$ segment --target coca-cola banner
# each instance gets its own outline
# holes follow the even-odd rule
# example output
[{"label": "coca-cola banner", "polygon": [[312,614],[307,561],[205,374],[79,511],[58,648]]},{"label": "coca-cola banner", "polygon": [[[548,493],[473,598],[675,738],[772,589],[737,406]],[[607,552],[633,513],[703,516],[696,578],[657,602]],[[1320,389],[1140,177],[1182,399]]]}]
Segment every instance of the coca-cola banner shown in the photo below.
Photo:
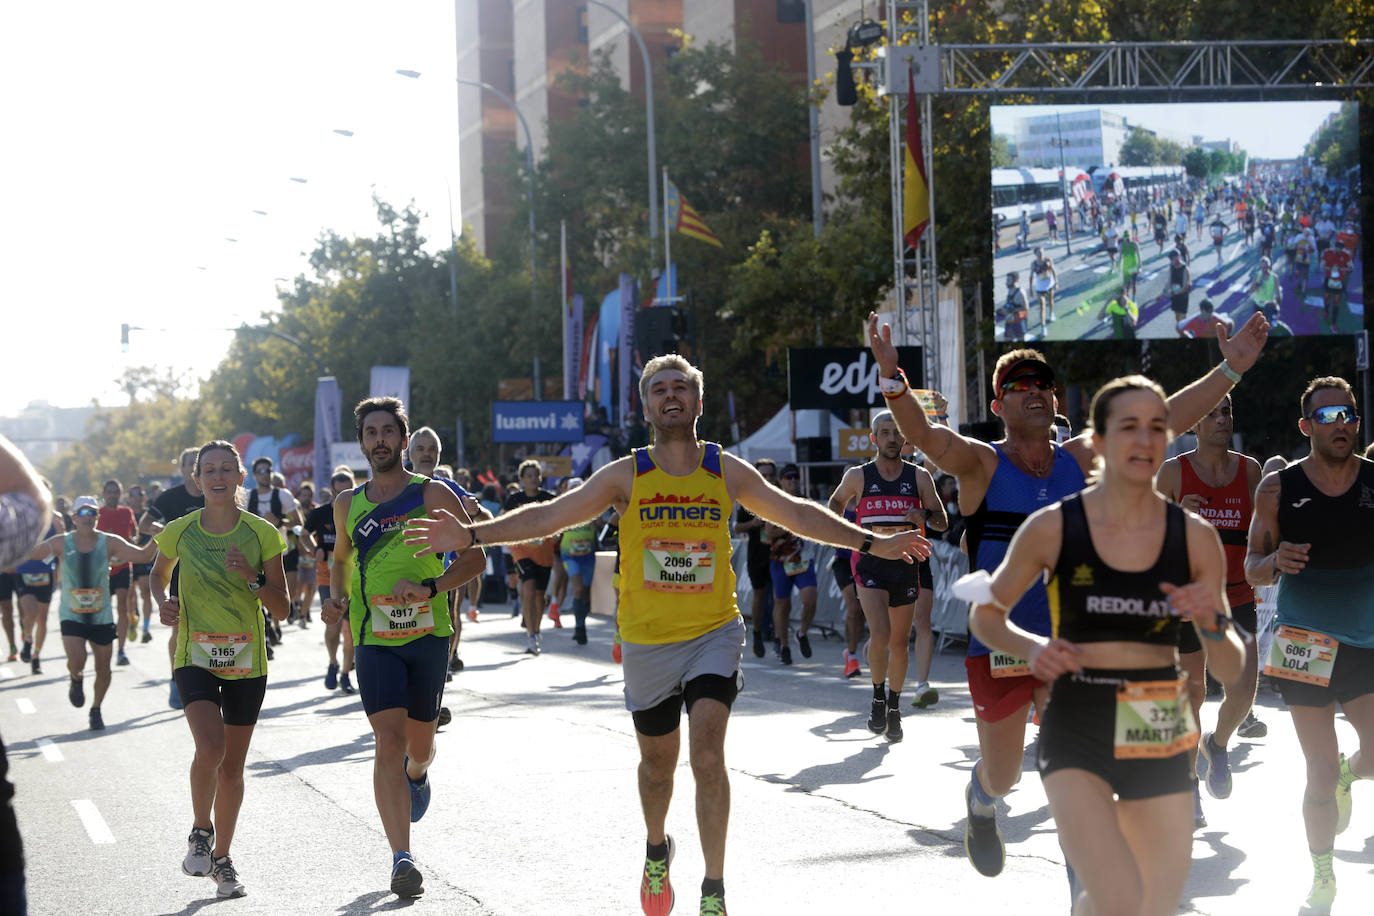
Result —
[{"label": "coca-cola banner", "polygon": [[[879,368],[867,347],[824,347],[820,348],[789,348],[788,380],[789,384],[789,405],[792,410],[813,409],[865,408],[878,406],[884,403],[879,386]],[[921,387],[924,376],[921,348],[917,346],[897,347],[899,363],[913,387]]]}]

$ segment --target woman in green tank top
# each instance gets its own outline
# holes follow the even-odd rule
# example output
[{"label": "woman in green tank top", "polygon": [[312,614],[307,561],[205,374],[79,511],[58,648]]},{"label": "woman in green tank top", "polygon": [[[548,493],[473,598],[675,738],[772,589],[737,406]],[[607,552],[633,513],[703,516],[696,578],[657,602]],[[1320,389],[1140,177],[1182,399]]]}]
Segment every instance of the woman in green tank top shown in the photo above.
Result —
[{"label": "woman in green tank top", "polygon": [[86,643],[90,643],[96,669],[92,706],[89,712],[90,729],[103,730],[102,703],[111,682],[111,659],[116,630],[112,612],[108,570],[110,565],[128,562],[150,563],[156,553],[156,546],[151,542],[141,549],[117,535],[96,531],[99,508],[94,496],[80,496],[74,502],[75,531],[56,535],[39,544],[30,558],[43,561],[52,556],[61,559],[61,593],[59,615],[62,638],[70,677],[69,700],[78,709],[85,703],[83,676],[87,656]]}]

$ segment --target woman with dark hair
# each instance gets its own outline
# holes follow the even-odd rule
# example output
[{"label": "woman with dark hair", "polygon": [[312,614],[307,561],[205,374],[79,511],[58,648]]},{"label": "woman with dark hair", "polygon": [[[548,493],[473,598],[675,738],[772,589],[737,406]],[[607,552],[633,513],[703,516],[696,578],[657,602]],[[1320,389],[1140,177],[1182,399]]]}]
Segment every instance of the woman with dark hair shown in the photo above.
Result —
[{"label": "woman with dark hair", "polygon": [[[233,444],[215,440],[200,447],[193,476],[205,499],[205,507],[168,523],[154,539],[159,549],[151,586],[164,625],[178,627],[173,673],[196,748],[190,771],[193,823],[182,871],[191,876],[209,876],[216,881],[218,897],[239,897],[247,893],[228,854],[244,792],[243,766],[266,689],[265,605],[278,622],[286,618],[290,608],[282,557],[286,545],[276,526],[241,508],[239,496],[246,472]],[[174,566],[179,568],[179,595],[168,598],[165,592]]]},{"label": "woman with dark hair", "polygon": [[[1187,876],[1191,852],[1194,782],[1189,753],[1199,737],[1177,663],[1181,627],[1195,626],[1208,652],[1208,664],[1223,682],[1233,682],[1241,672],[1245,650],[1226,613],[1224,556],[1216,531],[1202,519],[1168,502],[1153,486],[1170,438],[1166,398],[1157,384],[1138,375],[1112,380],[1096,394],[1091,411],[1093,445],[1098,458],[1096,477],[1085,490],[1034,513],[1018,530],[1002,563],[990,577],[981,571],[959,580],[956,593],[974,602],[969,629],[990,647],[1026,660],[1032,675],[1053,684],[1038,743],[1037,762],[1067,860],[1081,883],[1074,913],[1128,912],[1153,915],[1175,913]],[[1007,620],[1007,609],[1046,572],[1054,630],[1049,638],[1030,633]]]}]

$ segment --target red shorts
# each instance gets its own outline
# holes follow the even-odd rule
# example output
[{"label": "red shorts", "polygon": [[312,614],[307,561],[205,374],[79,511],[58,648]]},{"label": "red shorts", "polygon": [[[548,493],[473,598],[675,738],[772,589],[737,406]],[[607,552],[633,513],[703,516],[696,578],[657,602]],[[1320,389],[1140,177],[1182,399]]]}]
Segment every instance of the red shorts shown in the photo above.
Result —
[{"label": "red shorts", "polygon": [[985,722],[997,722],[1016,712],[1031,703],[1034,690],[1045,683],[1030,675],[995,678],[991,675],[990,655],[968,656],[965,661],[969,689],[977,717]]}]

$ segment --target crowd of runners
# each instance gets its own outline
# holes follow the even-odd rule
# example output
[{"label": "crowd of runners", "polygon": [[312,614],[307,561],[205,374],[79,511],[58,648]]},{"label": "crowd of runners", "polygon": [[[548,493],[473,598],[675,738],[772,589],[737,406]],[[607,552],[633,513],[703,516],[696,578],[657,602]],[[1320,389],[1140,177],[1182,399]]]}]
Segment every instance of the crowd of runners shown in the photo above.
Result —
[{"label": "crowd of runners", "polygon": [[[698,913],[725,914],[724,860],[730,801],[724,740],[746,650],[791,665],[793,647],[810,658],[819,565],[830,565],[846,604],[843,677],[871,676],[867,728],[892,743],[904,739],[901,698],[909,680],[913,709],[933,706],[930,538],[955,535],[972,571],[952,587],[970,606],[966,669],[979,753],[966,789],[965,854],[978,874],[998,876],[1006,855],[995,804],[1021,779],[1027,725],[1037,723],[1036,761],[1065,854],[1074,913],[1175,913],[1189,869],[1192,832],[1205,823],[1200,790],[1219,800],[1232,794],[1231,741],[1265,733],[1252,708],[1261,671],[1276,681],[1291,712],[1308,778],[1300,796],[1314,871],[1303,913],[1328,913],[1336,894],[1333,843],[1350,819],[1352,783],[1374,775],[1362,741],[1374,738],[1374,487],[1374,464],[1360,453],[1356,398],[1345,380],[1325,375],[1287,396],[1311,452],[1301,460],[1260,462],[1233,450],[1231,390],[1258,359],[1271,327],[1261,311],[1223,339],[1221,365],[1172,396],[1141,375],[1115,379],[1096,394],[1084,432],[1066,437],[1054,395],[1062,381],[1039,351],[1011,350],[995,363],[992,408],[1005,430],[993,444],[963,436],[924,410],[899,368],[889,330],[872,317],[866,330],[888,408],[872,415],[873,459],[846,471],[825,504],[802,498],[796,466],[748,462],[697,436],[704,376],[681,356],[657,356],[644,367],[639,392],[654,444],[546,489],[537,460],[520,464],[508,491],[442,464],[438,434],[412,423],[396,398],[365,399],[352,415],[367,477],[340,466],[326,485],[288,488],[267,457],[245,464],[233,443],[211,440],[181,454],[181,483],[156,493],[107,480],[100,495],[58,499],[45,537],[0,582],[0,608],[10,655],[40,674],[50,602],[56,601],[71,702],[102,730],[111,699],[111,665],[126,663],[129,642],[154,643],[153,612],[168,637],[168,703],[183,711],[194,745],[185,874],[212,878],[221,898],[246,894],[230,853],[244,790],[243,767],[267,688],[270,663],[292,629],[323,625],[322,689],[357,693],[375,740],[372,790],[391,854],[390,890],[411,898],[425,889],[409,831],[430,806],[436,729],[449,721],[443,688],[459,671],[462,622],[477,620],[483,581],[507,577],[528,654],[539,656],[545,620],[585,646],[598,548],[616,553],[614,644],[640,752],[638,783],[647,837],[639,900],[646,915],[662,916],[674,908],[674,840],[665,831],[685,712],[704,867]],[[740,536],[754,593],[747,624],[737,605],[732,549]],[[1225,690],[1213,724],[1201,730],[1207,674]],[[1342,754],[1333,725],[1338,704],[1362,744]],[[1254,589],[1277,586],[1276,619],[1260,619]],[[1170,439],[1191,430],[1197,447],[1166,461]],[[89,698],[84,681],[88,651],[96,671]]]}]

